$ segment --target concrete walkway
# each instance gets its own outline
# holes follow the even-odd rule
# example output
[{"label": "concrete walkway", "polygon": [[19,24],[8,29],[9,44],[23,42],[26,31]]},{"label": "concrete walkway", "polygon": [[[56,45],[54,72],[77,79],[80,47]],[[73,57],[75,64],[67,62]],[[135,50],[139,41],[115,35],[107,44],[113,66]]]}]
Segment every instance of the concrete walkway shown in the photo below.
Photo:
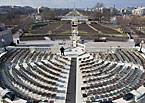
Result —
[{"label": "concrete walkway", "polygon": [[76,64],[77,60],[76,58],[72,58],[71,63],[70,73],[69,78],[68,86],[67,90],[66,103],[76,103],[76,66],[77,62]]}]

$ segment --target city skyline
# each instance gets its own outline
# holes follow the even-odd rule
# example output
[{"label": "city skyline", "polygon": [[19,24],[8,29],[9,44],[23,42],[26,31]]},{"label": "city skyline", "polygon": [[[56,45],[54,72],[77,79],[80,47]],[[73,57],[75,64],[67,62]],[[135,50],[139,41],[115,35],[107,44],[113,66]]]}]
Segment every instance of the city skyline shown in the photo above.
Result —
[{"label": "city skyline", "polygon": [[14,1],[10,0],[0,0],[1,3],[0,6],[9,5],[24,6],[30,6],[36,8],[42,6],[52,8],[73,8],[74,6],[74,1],[75,3],[75,7],[78,8],[90,8],[94,7],[97,2],[104,3],[105,7],[113,7],[115,4],[116,8],[134,7],[138,7],[136,6],[140,7],[145,5],[145,1],[141,0],[136,1],[134,0],[135,1],[131,0],[120,0],[122,1],[114,0],[81,0],[83,1],[75,0],[60,0],[56,2],[55,0],[42,0],[44,1],[38,0],[12,0]]}]

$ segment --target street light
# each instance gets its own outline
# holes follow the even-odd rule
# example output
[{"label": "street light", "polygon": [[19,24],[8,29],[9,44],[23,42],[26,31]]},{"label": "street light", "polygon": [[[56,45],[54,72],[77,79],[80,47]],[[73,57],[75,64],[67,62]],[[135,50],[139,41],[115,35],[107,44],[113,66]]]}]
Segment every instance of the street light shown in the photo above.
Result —
[{"label": "street light", "polygon": [[144,42],[142,39],[141,44],[140,51],[138,51],[142,53],[142,49]]},{"label": "street light", "polygon": [[4,51],[7,51],[5,44],[5,40],[3,39],[1,39],[2,42],[4,47]]}]

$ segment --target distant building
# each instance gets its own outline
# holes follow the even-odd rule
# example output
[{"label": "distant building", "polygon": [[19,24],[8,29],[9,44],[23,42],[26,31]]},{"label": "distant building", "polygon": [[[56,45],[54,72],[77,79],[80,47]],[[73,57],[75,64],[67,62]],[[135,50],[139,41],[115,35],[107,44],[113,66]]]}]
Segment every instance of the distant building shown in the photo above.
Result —
[{"label": "distant building", "polygon": [[5,44],[6,46],[10,45],[11,42],[13,42],[12,34],[11,30],[6,29],[5,24],[1,23],[0,24],[0,47],[3,47],[4,45],[1,40],[4,39],[5,40]]},{"label": "distant building", "polygon": [[42,21],[42,19],[41,14],[40,16],[39,14],[35,16],[35,20],[38,21]]},{"label": "distant building", "polygon": [[92,11],[88,9],[90,8],[85,8],[84,11]]},{"label": "distant building", "polygon": [[0,15],[4,15],[9,13],[5,11],[0,11]]},{"label": "distant building", "polygon": [[41,14],[43,7],[38,7],[37,9],[37,13],[34,15],[33,16],[35,20],[35,22],[42,22],[42,18]]},{"label": "distant building", "polygon": [[121,14],[117,13],[118,14],[115,14],[114,18],[113,16],[111,20],[112,22],[116,22],[116,21],[118,18],[124,16]]},{"label": "distant building", "polygon": [[61,21],[71,21],[76,19],[80,21],[88,21],[88,16],[84,16],[78,11],[72,11],[67,14],[65,15],[67,16],[62,16],[61,19]]},{"label": "distant building", "polygon": [[110,14],[117,14],[118,10],[114,7],[110,7],[109,10],[110,8]]},{"label": "distant building", "polygon": [[117,13],[117,9],[113,7],[108,7],[110,8],[101,7],[103,8],[96,8],[95,11],[103,13],[116,14]]},{"label": "distant building", "polygon": [[145,7],[139,7],[136,9],[132,10],[132,14],[135,15],[141,16],[145,15]]},{"label": "distant building", "polygon": [[100,8],[101,13],[105,13],[103,12],[108,13],[106,12],[110,13],[111,9],[110,11],[110,8]]},{"label": "distant building", "polygon": [[128,7],[126,8],[121,8],[120,11],[121,14],[132,14],[132,10],[136,9],[134,8],[136,7]]}]

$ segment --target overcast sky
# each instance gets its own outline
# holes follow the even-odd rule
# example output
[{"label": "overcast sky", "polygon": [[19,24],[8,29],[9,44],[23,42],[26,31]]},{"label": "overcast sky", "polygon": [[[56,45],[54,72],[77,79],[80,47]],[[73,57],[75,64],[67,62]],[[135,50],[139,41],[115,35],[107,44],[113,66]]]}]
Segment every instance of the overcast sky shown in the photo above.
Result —
[{"label": "overcast sky", "polygon": [[105,3],[103,4],[107,7],[113,7],[114,3],[115,4],[117,8],[122,8],[134,6],[145,6],[145,0],[5,0],[0,0],[0,5],[11,5],[26,6],[38,7],[43,6],[53,8],[63,8],[74,7],[74,1],[76,2],[75,4],[77,9],[78,8],[91,8],[98,2]]}]

